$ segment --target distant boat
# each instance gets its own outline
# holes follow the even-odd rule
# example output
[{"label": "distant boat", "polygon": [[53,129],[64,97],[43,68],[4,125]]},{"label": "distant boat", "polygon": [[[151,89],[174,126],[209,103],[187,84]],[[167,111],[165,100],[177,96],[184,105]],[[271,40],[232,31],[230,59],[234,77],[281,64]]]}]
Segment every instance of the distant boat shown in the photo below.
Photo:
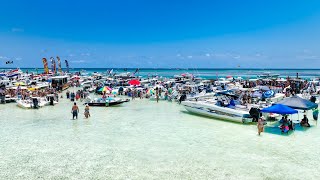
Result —
[{"label": "distant boat", "polygon": [[256,76],[260,79],[276,79],[281,75],[279,74],[273,74],[269,72],[266,72],[264,73]]}]

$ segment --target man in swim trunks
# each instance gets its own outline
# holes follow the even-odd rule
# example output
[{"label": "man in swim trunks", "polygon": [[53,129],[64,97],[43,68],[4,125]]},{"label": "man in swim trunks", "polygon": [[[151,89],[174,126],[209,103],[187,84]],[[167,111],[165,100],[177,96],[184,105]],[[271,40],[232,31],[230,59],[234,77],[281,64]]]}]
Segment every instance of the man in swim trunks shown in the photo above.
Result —
[{"label": "man in swim trunks", "polygon": [[78,119],[79,108],[78,107],[76,104],[75,102],[74,105],[72,107],[73,121],[76,116],[76,119]]}]

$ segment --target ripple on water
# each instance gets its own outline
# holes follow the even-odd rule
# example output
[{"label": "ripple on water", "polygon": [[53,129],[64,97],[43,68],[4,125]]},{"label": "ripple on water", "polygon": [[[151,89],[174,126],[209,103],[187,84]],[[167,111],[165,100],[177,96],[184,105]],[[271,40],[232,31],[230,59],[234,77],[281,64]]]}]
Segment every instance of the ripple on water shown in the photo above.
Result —
[{"label": "ripple on water", "polygon": [[[88,120],[84,119],[81,112],[78,120],[72,121],[70,112],[72,103],[64,99],[58,105],[37,110],[26,110],[18,108],[15,104],[1,105],[0,134],[0,179],[70,179],[176,179],[303,179],[319,179],[319,157],[320,137],[319,128],[315,125],[307,131],[297,131],[290,135],[282,135],[275,133],[263,133],[261,137],[257,136],[256,126],[231,123],[193,115],[186,113],[183,108],[175,103],[150,101],[137,99],[126,104],[122,107],[91,107],[92,117]],[[85,106],[78,103],[82,113]]]}]

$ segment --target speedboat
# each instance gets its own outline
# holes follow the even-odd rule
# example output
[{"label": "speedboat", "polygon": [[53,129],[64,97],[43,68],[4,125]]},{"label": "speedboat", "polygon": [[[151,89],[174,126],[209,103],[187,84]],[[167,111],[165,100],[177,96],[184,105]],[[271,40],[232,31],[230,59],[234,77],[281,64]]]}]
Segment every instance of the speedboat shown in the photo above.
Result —
[{"label": "speedboat", "polygon": [[11,97],[8,95],[6,95],[5,98],[5,102],[7,103],[16,102],[17,98],[13,97]]},{"label": "speedboat", "polygon": [[48,105],[49,102],[44,98],[36,97],[30,97],[32,98],[25,100],[19,99],[15,102],[17,102],[17,106],[25,109],[37,109],[45,106]]},{"label": "speedboat", "polygon": [[276,79],[281,75],[279,74],[273,74],[269,72],[265,72],[262,74],[257,75],[258,78],[261,79]]},{"label": "speedboat", "polygon": [[219,119],[231,121],[241,123],[245,123],[252,122],[252,118],[249,112],[249,109],[245,106],[240,105],[236,105],[235,100],[232,99],[227,96],[223,95],[224,96],[215,96],[215,98],[194,99],[181,102],[181,103],[185,108],[188,111],[195,114],[206,116]]},{"label": "speedboat", "polygon": [[110,97],[106,99],[101,98],[97,98],[92,101],[88,102],[87,104],[90,106],[96,106],[103,107],[114,106],[119,105],[126,102],[127,102],[131,101],[128,99],[114,98]]}]

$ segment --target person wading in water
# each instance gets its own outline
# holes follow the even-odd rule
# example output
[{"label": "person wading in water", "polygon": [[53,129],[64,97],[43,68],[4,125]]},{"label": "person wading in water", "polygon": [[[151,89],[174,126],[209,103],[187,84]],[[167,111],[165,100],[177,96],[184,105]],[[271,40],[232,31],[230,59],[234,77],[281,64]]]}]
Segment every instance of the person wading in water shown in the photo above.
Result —
[{"label": "person wading in water", "polygon": [[76,104],[75,102],[74,105],[72,107],[73,121],[76,116],[76,119],[78,119],[79,108],[78,107]]},{"label": "person wading in water", "polygon": [[160,94],[159,96],[160,93],[158,87],[156,87],[156,100],[158,104],[159,98]]},{"label": "person wading in water", "polygon": [[84,114],[86,118],[90,117],[89,107],[88,103],[85,108],[85,110]]},{"label": "person wading in water", "polygon": [[264,120],[261,116],[258,120],[257,125],[258,131],[258,135],[260,135],[262,131],[263,133],[264,129]]}]

